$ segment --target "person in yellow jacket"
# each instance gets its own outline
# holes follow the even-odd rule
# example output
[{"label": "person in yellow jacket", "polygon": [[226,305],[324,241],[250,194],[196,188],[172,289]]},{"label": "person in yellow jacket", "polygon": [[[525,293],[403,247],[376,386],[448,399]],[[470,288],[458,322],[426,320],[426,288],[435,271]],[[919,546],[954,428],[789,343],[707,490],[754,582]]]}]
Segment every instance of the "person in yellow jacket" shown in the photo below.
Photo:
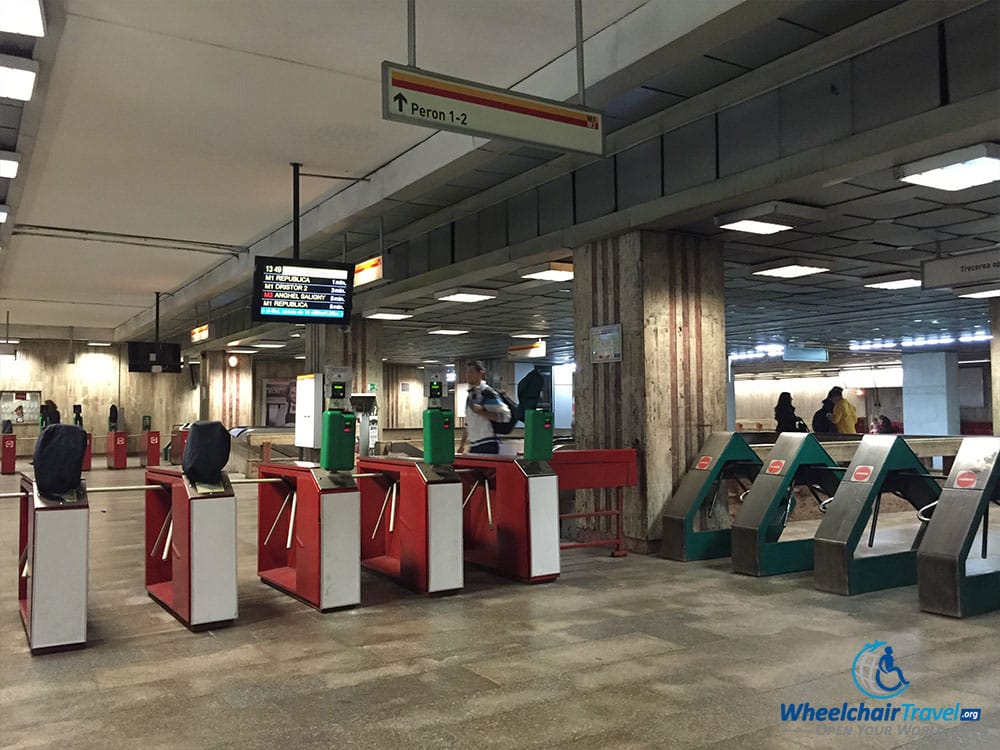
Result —
[{"label": "person in yellow jacket", "polygon": [[838,386],[831,389],[827,397],[834,402],[833,410],[830,418],[840,434],[856,434],[857,413],[855,407],[843,395],[843,389]]}]

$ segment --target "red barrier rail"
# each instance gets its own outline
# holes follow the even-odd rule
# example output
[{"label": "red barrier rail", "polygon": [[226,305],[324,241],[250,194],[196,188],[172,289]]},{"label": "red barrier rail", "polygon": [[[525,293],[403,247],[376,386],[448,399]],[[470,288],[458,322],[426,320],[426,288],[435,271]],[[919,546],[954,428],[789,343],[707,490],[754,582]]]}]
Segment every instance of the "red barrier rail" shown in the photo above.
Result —
[{"label": "red barrier rail", "polygon": [[625,556],[623,526],[624,488],[638,485],[637,456],[635,449],[599,449],[595,450],[567,450],[554,452],[549,464],[558,477],[560,490],[595,489],[617,489],[615,510],[610,510],[560,514],[560,519],[615,517],[615,536],[611,538],[561,544],[560,549],[603,546],[613,546],[612,556]]}]

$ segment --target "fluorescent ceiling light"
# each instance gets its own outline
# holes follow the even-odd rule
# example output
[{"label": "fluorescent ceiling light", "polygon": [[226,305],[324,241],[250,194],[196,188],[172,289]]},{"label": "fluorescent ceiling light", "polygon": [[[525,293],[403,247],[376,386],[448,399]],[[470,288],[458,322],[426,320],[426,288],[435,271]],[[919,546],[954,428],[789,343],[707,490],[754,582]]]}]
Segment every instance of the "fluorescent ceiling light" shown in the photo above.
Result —
[{"label": "fluorescent ceiling light", "polygon": [[297,360],[304,360],[306,359],[306,355],[296,355],[295,358]]},{"label": "fluorescent ceiling light", "polygon": [[1000,286],[990,285],[985,286],[965,287],[954,288],[954,292],[960,297],[974,299],[984,299],[1000,297]]},{"label": "fluorescent ceiling light", "polygon": [[954,343],[955,339],[948,334],[940,335],[919,336],[911,339],[905,337],[900,346],[906,348],[928,346],[945,345]]},{"label": "fluorescent ceiling light", "polygon": [[232,349],[227,349],[227,353],[232,354],[255,354],[259,352],[255,349],[241,348],[236,348]]},{"label": "fluorescent ceiling light", "polygon": [[892,274],[884,276],[874,277],[867,283],[864,286],[868,288],[888,290],[897,290],[911,288],[922,287],[922,280],[912,274],[902,273],[904,274]]},{"label": "fluorescent ceiling light", "polygon": [[800,226],[825,220],[830,217],[827,211],[815,207],[783,202],[770,202],[715,217],[715,224],[721,228],[764,235],[785,231]]},{"label": "fluorescent ceiling light", "polygon": [[4,223],[7,219],[9,214],[9,207],[6,205],[0,204],[0,223]]},{"label": "fluorescent ceiling light", "polygon": [[427,331],[428,334],[437,335],[460,335],[469,333],[469,330],[453,329],[437,328],[435,329],[431,329]]},{"label": "fluorescent ceiling light", "polygon": [[931,157],[901,166],[897,170],[897,177],[902,181],[947,191],[956,191],[1000,180],[1000,147],[992,143],[984,143]]},{"label": "fluorescent ceiling light", "polygon": [[16,152],[0,151],[0,178],[7,178],[12,179],[16,177],[18,170],[20,157]]},{"label": "fluorescent ceiling light", "polygon": [[368,319],[383,320],[401,320],[413,317],[413,313],[406,310],[397,310],[386,308],[377,308],[363,313],[363,317]]},{"label": "fluorescent ceiling light", "polygon": [[45,23],[40,0],[0,0],[0,32],[6,32],[37,37],[45,37]]},{"label": "fluorescent ceiling light", "polygon": [[983,289],[979,291],[968,291],[963,294],[957,295],[960,297],[964,297],[967,299],[992,299],[995,297],[1000,297],[1000,286],[995,289]]},{"label": "fluorescent ceiling light", "polygon": [[768,235],[792,229],[792,226],[746,219],[720,225],[720,228],[727,229],[733,231],[746,232],[761,235]]},{"label": "fluorescent ceiling light", "polygon": [[91,347],[108,347],[112,346],[112,342],[104,342],[90,341],[87,345]]},{"label": "fluorescent ceiling light", "polygon": [[16,345],[20,343],[20,339],[14,338],[8,338],[4,339],[0,338],[0,344]]},{"label": "fluorescent ceiling light", "polygon": [[796,278],[831,271],[830,267],[819,265],[813,261],[797,259],[786,259],[757,265],[751,268],[751,274],[786,279]]},{"label": "fluorescent ceiling light", "polygon": [[521,278],[525,278],[548,281],[567,281],[574,278],[573,264],[565,262],[550,262],[543,264],[529,267],[521,270],[520,273]]},{"label": "fluorescent ceiling light", "polygon": [[287,345],[285,342],[269,341],[259,341],[257,342],[251,342],[250,346],[259,349],[278,349],[283,348]]},{"label": "fluorescent ceiling light", "polygon": [[0,97],[26,101],[31,99],[38,70],[38,65],[36,61],[20,57],[0,54]]},{"label": "fluorescent ceiling light", "polygon": [[462,287],[463,288],[450,289],[434,293],[434,298],[439,301],[446,301],[468,303],[478,302],[496,298],[497,294],[494,290]]},{"label": "fluorescent ceiling light", "polygon": [[974,343],[991,341],[993,337],[984,331],[978,331],[970,335],[963,335],[958,338],[960,343]]},{"label": "fluorescent ceiling light", "polygon": [[550,334],[542,332],[524,331],[510,333],[510,338],[531,339],[547,338]]}]

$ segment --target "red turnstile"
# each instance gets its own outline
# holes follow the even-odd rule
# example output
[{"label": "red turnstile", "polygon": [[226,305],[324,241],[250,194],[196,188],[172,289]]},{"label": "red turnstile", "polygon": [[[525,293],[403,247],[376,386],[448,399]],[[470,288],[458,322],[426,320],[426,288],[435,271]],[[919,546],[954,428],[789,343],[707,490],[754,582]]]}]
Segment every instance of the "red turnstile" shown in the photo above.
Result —
[{"label": "red turnstile", "polygon": [[123,469],[127,468],[127,433],[123,432],[109,432],[106,437],[106,460],[108,469]]},{"label": "red turnstile", "polygon": [[360,603],[360,494],[351,474],[326,471],[316,464],[297,462],[293,464],[261,464],[258,478],[284,481],[261,483],[258,487],[258,574],[262,581],[291,595],[322,611],[354,606]]},{"label": "red turnstile", "polygon": [[186,428],[171,431],[170,451],[169,456],[169,461],[171,465],[181,465],[182,463],[184,450],[189,432]]},{"label": "red turnstile", "polygon": [[560,572],[558,479],[548,464],[509,457],[474,455],[458,455],[453,464],[460,472],[463,484],[464,509],[463,513],[464,557],[466,561],[486,567],[504,576],[527,582],[535,583],[556,580]]},{"label": "red turnstile", "polygon": [[21,618],[32,654],[76,648],[87,644],[88,567],[88,534],[89,512],[86,489],[83,483],[73,492],[60,497],[44,497],[38,492],[33,476],[22,473],[20,484],[20,511],[18,545],[18,601]]},{"label": "red turnstile", "polygon": [[88,432],[86,435],[86,446],[81,467],[83,471],[88,471],[92,470],[92,434]]},{"label": "red turnstile", "polygon": [[359,457],[357,483],[361,493],[361,562],[366,568],[379,572],[420,593],[437,593],[461,589],[464,584],[462,545],[462,500],[460,479],[449,467],[431,466],[413,460]]},{"label": "red turnstile", "polygon": [[16,461],[16,435],[12,434],[3,434],[0,438],[0,474],[14,474]]},{"label": "red turnstile", "polygon": [[236,529],[235,497],[228,476],[223,472],[220,484],[209,486],[193,483],[180,470],[155,468],[145,471],[146,485],[161,485],[156,489],[147,489],[145,501],[145,579],[147,593],[192,631],[229,624],[237,617]]},{"label": "red turnstile", "polygon": [[160,465],[160,433],[157,431],[147,431],[142,433],[142,449],[140,453],[140,465],[143,467],[154,467]]}]

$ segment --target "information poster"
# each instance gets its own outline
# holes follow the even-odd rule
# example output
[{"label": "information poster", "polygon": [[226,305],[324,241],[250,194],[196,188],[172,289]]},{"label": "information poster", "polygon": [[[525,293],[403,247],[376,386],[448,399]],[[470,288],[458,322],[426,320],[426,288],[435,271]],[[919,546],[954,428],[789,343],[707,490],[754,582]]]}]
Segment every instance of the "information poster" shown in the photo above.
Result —
[{"label": "information poster", "polygon": [[38,425],[40,416],[41,391],[1,391],[0,396],[0,421],[9,421],[13,424],[29,424]]},{"label": "information poster", "polygon": [[622,329],[620,324],[591,328],[591,363],[614,362],[620,362],[622,358]]},{"label": "information poster", "polygon": [[296,379],[264,379],[264,397],[265,405],[264,412],[265,416],[264,422],[267,427],[280,427],[293,426],[295,422],[295,416],[297,395],[296,390]]}]

